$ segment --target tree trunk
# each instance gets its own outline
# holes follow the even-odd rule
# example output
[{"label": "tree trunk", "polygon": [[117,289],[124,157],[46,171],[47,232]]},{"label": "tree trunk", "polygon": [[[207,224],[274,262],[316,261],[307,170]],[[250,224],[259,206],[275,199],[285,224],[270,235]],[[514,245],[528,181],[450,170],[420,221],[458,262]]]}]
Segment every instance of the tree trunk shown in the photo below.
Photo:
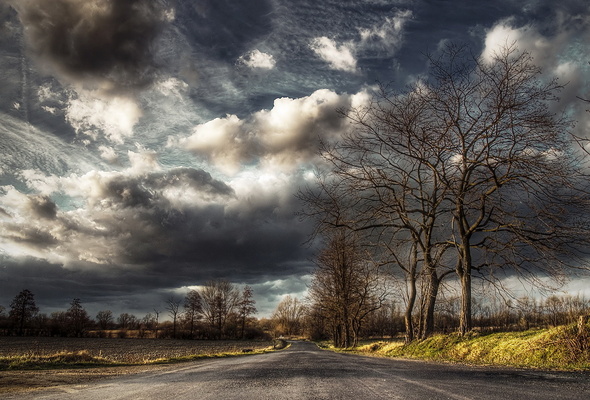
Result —
[{"label": "tree trunk", "polygon": [[424,339],[430,336],[434,333],[434,314],[436,301],[440,284],[440,280],[437,275],[435,267],[428,267],[428,274],[429,280],[428,284],[427,297],[425,300],[426,309],[423,318],[421,333],[420,339]]},{"label": "tree trunk", "polygon": [[414,330],[412,318],[413,316],[413,310],[415,305],[416,297],[416,283],[415,279],[411,279],[410,284],[410,291],[408,297],[408,301],[404,315],[405,329],[405,339],[406,343],[413,341],[414,337]]},{"label": "tree trunk", "polygon": [[461,308],[459,332],[462,336],[472,330],[472,304],[471,281],[471,268],[470,264],[466,265],[468,260],[464,260],[462,264],[460,277],[461,281]]}]

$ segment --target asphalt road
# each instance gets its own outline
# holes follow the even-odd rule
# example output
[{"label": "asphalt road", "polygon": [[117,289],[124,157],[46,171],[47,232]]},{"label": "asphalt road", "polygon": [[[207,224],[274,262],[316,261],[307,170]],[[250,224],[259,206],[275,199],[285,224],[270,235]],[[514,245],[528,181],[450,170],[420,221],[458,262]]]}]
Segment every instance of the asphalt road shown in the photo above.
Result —
[{"label": "asphalt road", "polygon": [[340,354],[320,350],[313,343],[294,342],[290,348],[269,354],[212,360],[177,365],[164,371],[123,376],[83,385],[49,389],[28,395],[18,394],[17,399],[72,399],[95,400],[121,399],[138,400],[142,399],[165,400],[202,399],[244,400],[285,399],[416,399],[424,400],[439,399],[552,399],[590,399],[590,373],[576,373],[548,372],[439,364],[414,361],[405,361]]}]

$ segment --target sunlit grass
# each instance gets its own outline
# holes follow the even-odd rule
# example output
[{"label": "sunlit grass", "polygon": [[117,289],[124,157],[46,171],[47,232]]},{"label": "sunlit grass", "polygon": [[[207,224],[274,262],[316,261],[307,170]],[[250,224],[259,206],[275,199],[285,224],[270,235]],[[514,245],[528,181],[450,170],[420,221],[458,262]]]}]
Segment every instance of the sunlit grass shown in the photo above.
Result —
[{"label": "sunlit grass", "polygon": [[548,329],[540,329],[518,332],[483,334],[473,333],[462,337],[457,334],[437,335],[422,341],[417,341],[407,344],[400,342],[390,342],[382,341],[365,344],[354,349],[355,352],[391,357],[398,357],[449,362],[455,362],[484,365],[499,365],[534,368],[569,370],[590,370],[590,335],[587,333],[590,329],[580,332],[575,325],[569,325]]}]

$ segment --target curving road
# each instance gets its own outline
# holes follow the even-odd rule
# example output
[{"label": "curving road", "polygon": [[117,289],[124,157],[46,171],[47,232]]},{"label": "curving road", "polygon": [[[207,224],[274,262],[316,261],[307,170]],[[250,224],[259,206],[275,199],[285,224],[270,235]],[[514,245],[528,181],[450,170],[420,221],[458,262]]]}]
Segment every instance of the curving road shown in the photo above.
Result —
[{"label": "curving road", "polygon": [[129,375],[78,386],[66,386],[14,397],[20,399],[73,399],[96,400],[123,399],[133,400],[148,399],[162,400],[205,399],[275,400],[280,399],[417,399],[425,400],[440,399],[534,399],[538,400],[577,399],[590,399],[590,373],[543,372],[539,371],[462,366],[366,357],[322,351],[313,344],[305,342],[293,342],[290,348],[282,351],[261,355],[202,361],[174,366],[164,371]]}]

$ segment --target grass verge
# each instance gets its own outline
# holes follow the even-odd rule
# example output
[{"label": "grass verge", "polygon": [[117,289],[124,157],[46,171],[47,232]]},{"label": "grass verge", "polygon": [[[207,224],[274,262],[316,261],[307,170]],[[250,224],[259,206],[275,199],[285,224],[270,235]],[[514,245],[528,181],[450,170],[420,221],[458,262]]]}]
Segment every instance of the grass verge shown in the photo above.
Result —
[{"label": "grass verge", "polygon": [[415,359],[483,365],[496,365],[518,367],[560,370],[590,370],[590,330],[587,325],[582,329],[574,324],[547,329],[540,329],[518,332],[483,334],[473,333],[462,337],[456,334],[437,335],[422,341],[415,341],[411,343],[379,341],[365,344],[351,350],[356,353]]}]

